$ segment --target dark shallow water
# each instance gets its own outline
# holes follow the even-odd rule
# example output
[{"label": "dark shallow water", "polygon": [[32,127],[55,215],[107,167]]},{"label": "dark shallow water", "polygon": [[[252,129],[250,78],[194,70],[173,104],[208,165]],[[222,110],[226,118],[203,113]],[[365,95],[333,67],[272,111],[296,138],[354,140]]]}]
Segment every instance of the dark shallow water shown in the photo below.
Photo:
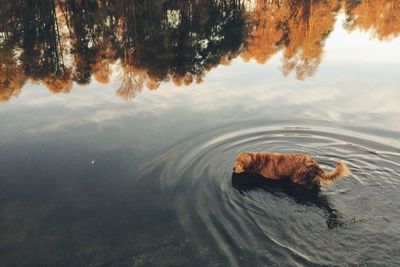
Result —
[{"label": "dark shallow water", "polygon": [[[292,1],[283,2],[215,1],[152,1],[124,2],[50,1],[51,5],[37,1],[5,1],[0,8],[0,242],[0,266],[400,266],[400,75],[399,24],[393,15],[400,10],[396,1],[332,1],[322,2]],[[251,175],[233,175],[232,169],[236,155],[241,151],[264,151],[311,154],[324,168],[330,169],[339,158],[348,164],[352,174],[316,192],[304,190],[282,183],[272,183]]]},{"label": "dark shallow water", "polygon": [[[297,121],[294,126],[290,120],[275,121],[255,121],[223,126],[194,137],[172,148],[144,168],[145,177],[155,169],[160,176],[158,185],[162,192],[174,195],[172,201],[183,229],[191,239],[196,241],[200,251],[215,244],[221,249],[231,265],[284,264],[302,264],[333,265],[339,262],[346,262],[350,264],[373,265],[385,262],[397,262],[399,243],[399,215],[392,211],[399,208],[399,148],[375,141],[367,129],[336,125],[334,129],[328,124],[316,121]],[[345,159],[352,172],[350,176],[316,193],[294,188],[289,185],[277,185],[273,183],[259,183],[247,175],[232,175],[232,163],[239,151],[254,151],[295,152],[312,154],[326,168],[332,167],[337,159]],[[385,136],[395,144],[399,144],[398,136],[391,132],[377,131],[377,136]],[[376,242],[380,243],[373,246],[364,246]]]}]

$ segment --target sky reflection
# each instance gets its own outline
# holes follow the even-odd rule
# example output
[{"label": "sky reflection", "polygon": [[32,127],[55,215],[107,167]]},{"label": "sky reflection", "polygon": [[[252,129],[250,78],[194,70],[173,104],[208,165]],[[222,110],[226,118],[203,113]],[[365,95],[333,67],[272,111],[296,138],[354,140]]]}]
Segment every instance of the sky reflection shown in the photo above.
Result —
[{"label": "sky reflection", "polygon": [[[272,265],[276,262],[301,265],[333,265],[339,261],[351,264],[397,263],[396,252],[399,233],[398,198],[400,131],[400,45],[398,21],[389,14],[398,14],[399,1],[287,1],[293,5],[274,6],[278,1],[253,1],[253,6],[241,6],[240,1],[56,1],[52,9],[38,1],[15,0],[0,7],[0,187],[2,191],[0,212],[0,257],[9,266],[49,265],[56,266],[143,265],[190,265],[196,260],[199,266],[207,266],[212,258],[216,265]],[[267,190],[256,190],[244,196],[232,187],[232,165],[237,152],[245,150],[310,153],[329,169],[337,158],[346,159],[354,175],[323,189],[322,194],[329,199],[329,205],[346,215],[346,222],[357,217],[358,221],[328,232],[323,209],[298,203],[289,194],[279,198]],[[142,32],[134,32],[133,15],[125,12],[136,8],[140,11]],[[284,30],[265,34],[260,22],[282,25]],[[145,8],[134,3],[145,3],[152,6],[153,20]],[[286,246],[297,250],[313,261],[305,261]],[[177,11],[193,10],[194,19]],[[55,34],[54,18],[59,21],[59,35]],[[276,12],[278,20],[272,22],[268,12]],[[180,18],[191,26],[179,26]],[[33,14],[38,23],[31,26]],[[125,2],[130,9],[119,8]],[[297,11],[294,19],[287,15]],[[233,6],[218,6],[226,2]],[[331,250],[320,250],[323,245]],[[168,8],[159,8],[161,2]]]}]

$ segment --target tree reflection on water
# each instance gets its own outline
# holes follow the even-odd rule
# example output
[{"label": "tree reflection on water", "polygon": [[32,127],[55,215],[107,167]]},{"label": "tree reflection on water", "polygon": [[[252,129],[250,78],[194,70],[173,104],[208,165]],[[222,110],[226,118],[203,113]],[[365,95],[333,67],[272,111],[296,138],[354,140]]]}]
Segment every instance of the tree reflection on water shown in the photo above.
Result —
[{"label": "tree reflection on water", "polygon": [[326,0],[322,1],[209,0],[191,1],[154,1],[150,0],[132,1],[72,1],[67,0],[49,1],[2,1],[0,12],[0,101],[5,101],[19,94],[26,81],[40,82],[54,93],[69,93],[74,82],[82,85],[90,83],[92,78],[101,83],[109,82],[115,64],[121,83],[116,93],[127,100],[132,99],[145,87],[151,90],[157,89],[162,82],[171,81],[176,85],[188,85],[194,82],[200,83],[211,69],[221,64],[229,64],[232,59],[241,56],[245,61],[253,59],[260,63],[265,63],[275,54],[282,51],[283,59],[282,71],[286,75],[294,71],[298,79],[303,79],[314,74],[322,60],[324,42],[332,31],[338,14],[343,11],[346,17],[344,25],[347,30],[372,30],[374,36],[382,40],[397,37],[400,31],[400,20],[397,15],[400,11],[400,4],[397,0],[377,1]]}]

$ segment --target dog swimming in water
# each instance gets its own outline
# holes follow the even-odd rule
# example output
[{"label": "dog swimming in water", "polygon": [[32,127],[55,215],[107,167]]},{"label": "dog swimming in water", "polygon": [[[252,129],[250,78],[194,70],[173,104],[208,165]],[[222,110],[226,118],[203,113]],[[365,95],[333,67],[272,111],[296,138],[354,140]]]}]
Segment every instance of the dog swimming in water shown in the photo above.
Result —
[{"label": "dog swimming in water", "polygon": [[267,152],[242,152],[237,156],[235,165],[233,169],[235,173],[241,173],[246,172],[259,174],[265,178],[272,180],[278,180],[287,179],[296,184],[309,188],[319,188],[321,184],[324,184],[332,182],[349,173],[349,171],[346,165],[343,161],[337,161],[335,169],[331,171],[326,171],[321,168],[316,160],[315,160],[310,156],[302,154],[282,154]]}]

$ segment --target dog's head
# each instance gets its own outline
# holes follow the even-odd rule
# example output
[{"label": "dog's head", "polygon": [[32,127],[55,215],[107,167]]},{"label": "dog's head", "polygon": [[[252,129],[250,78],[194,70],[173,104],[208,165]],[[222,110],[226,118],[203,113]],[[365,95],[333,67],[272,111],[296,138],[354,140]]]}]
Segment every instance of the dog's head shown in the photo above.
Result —
[{"label": "dog's head", "polygon": [[237,173],[241,173],[247,171],[251,168],[253,164],[254,156],[251,152],[242,152],[237,156],[235,165],[233,169],[234,172]]}]

